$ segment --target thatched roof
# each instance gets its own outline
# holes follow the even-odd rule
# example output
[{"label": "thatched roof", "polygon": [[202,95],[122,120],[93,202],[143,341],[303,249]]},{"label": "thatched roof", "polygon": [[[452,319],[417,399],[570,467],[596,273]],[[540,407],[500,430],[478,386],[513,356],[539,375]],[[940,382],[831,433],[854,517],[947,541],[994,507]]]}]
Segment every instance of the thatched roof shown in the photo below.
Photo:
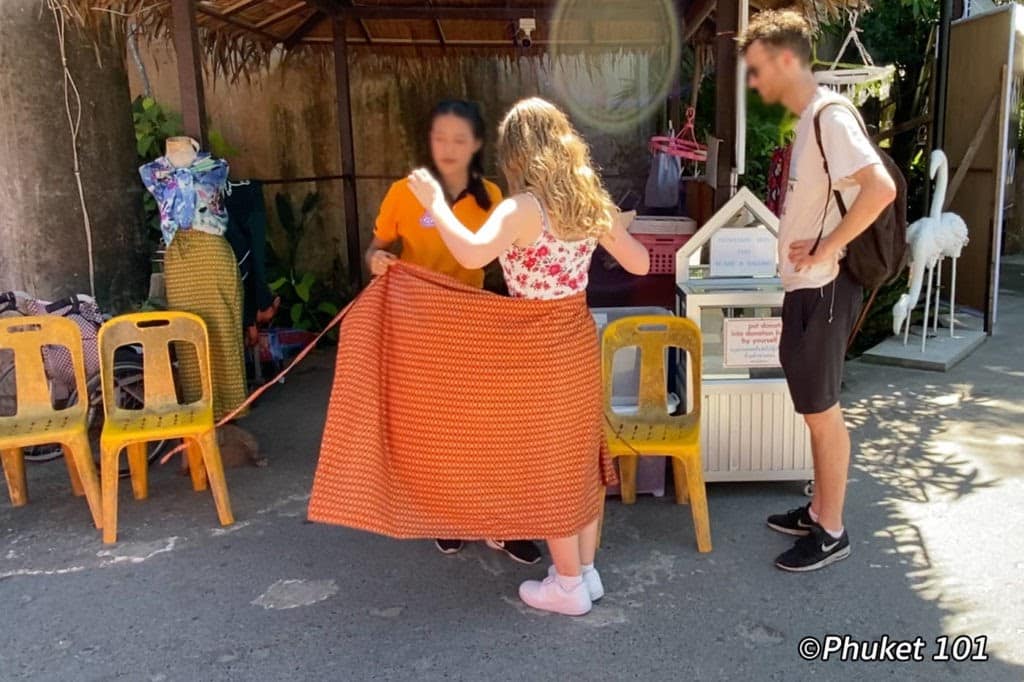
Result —
[{"label": "thatched roof", "polygon": [[845,12],[854,10],[865,11],[871,9],[868,0],[750,0],[751,6],[758,9],[776,9],[791,8],[801,11],[816,30],[821,23],[829,23],[846,19]]},{"label": "thatched roof", "polygon": [[[196,0],[197,19],[208,64],[216,71],[232,74],[264,66],[272,52],[299,53],[332,49],[334,24],[332,18],[340,13],[347,16],[347,43],[357,56],[360,52],[422,54],[481,52],[511,56],[546,51],[552,44],[552,22],[566,6],[578,8],[562,18],[560,47],[575,49],[649,49],[660,46],[659,36],[664,36],[664,11],[642,9],[673,6],[687,36],[694,36],[699,23],[713,21],[715,0],[578,0],[574,3],[551,0]],[[112,29],[117,36],[129,28],[150,39],[164,38],[171,28],[171,0],[68,0],[82,21],[92,26]],[[839,18],[844,7],[866,5],[862,0],[750,0],[753,7],[793,5],[802,9],[813,22],[827,18]],[[514,44],[517,19],[534,17],[538,23],[528,50]]]}]

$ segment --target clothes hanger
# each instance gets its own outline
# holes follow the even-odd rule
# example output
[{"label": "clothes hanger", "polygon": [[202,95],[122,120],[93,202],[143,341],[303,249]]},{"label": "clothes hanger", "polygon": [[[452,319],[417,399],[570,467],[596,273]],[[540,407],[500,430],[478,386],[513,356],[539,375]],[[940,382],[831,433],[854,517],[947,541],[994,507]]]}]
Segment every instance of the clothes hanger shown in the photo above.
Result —
[{"label": "clothes hanger", "polygon": [[[817,82],[835,91],[845,94],[859,105],[868,96],[856,86],[877,83],[880,89],[879,93],[882,98],[887,97],[889,87],[895,75],[895,66],[876,66],[859,36],[862,30],[856,26],[860,12],[856,10],[846,10],[850,28],[832,63],[822,61],[817,57],[816,46],[812,50],[812,66],[824,66],[828,68],[816,70],[814,75]],[[850,63],[840,61],[852,41],[857,50],[862,63]]]},{"label": "clothes hanger", "polygon": [[685,124],[678,134],[671,134],[671,125],[669,136],[653,136],[649,142],[649,147],[652,152],[659,152],[694,161],[707,161],[707,148],[695,139],[694,125],[695,111],[693,107],[688,107],[686,114],[687,119]]}]

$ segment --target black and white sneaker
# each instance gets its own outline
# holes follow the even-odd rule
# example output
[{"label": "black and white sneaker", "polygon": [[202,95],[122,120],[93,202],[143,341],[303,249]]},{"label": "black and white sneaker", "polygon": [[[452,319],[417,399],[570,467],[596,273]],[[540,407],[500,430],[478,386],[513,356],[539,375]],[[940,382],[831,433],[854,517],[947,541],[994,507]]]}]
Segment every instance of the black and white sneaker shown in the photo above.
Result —
[{"label": "black and white sneaker", "polygon": [[449,555],[457,553],[463,549],[464,544],[462,540],[442,539],[435,539],[435,545],[442,554]]},{"label": "black and white sneaker", "polygon": [[839,539],[833,538],[829,533],[819,526],[811,528],[808,535],[797,540],[794,547],[780,555],[775,561],[775,565],[780,569],[793,572],[807,572],[817,570],[848,557],[851,551],[848,535],[845,530]]},{"label": "black and white sneaker", "polygon": [[767,519],[767,523],[768,527],[778,532],[795,536],[807,536],[812,528],[819,526],[811,518],[809,513],[810,503],[802,507],[793,509],[783,514],[770,515]]},{"label": "black and white sneaker", "polygon": [[503,552],[516,561],[520,563],[530,565],[535,564],[541,560],[541,552],[537,544],[531,541],[525,540],[499,541],[487,539],[486,544],[491,548]]}]

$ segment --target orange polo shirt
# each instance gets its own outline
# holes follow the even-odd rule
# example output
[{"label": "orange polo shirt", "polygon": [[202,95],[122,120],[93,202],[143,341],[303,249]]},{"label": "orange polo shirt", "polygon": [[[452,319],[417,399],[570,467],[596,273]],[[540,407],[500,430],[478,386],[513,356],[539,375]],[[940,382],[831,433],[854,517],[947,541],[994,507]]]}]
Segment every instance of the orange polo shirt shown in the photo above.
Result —
[{"label": "orange polo shirt", "polygon": [[[467,269],[462,267],[449,251],[435,225],[432,217],[423,207],[408,186],[408,179],[402,179],[391,186],[381,206],[373,235],[382,241],[390,243],[400,240],[402,244],[400,259],[452,277],[477,288],[483,288],[484,274],[482,269]],[[491,210],[482,209],[471,194],[463,194],[452,206],[453,213],[463,225],[474,232],[481,228],[492,210],[502,199],[501,190],[494,184],[484,179],[484,184],[492,203]]]}]

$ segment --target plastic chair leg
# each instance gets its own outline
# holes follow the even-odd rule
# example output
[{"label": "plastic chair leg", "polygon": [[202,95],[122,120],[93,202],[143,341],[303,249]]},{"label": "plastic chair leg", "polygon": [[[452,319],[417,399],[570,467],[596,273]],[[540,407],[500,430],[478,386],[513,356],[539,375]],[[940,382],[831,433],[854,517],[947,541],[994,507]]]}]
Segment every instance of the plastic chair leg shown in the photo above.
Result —
[{"label": "plastic chair leg", "polygon": [[144,500],[148,498],[148,462],[147,458],[148,450],[147,443],[143,442],[139,443],[132,443],[127,446],[127,454],[134,498],[137,500]]},{"label": "plastic chair leg", "polygon": [[234,523],[234,518],[232,514],[224,470],[219,448],[216,432],[211,430],[200,438],[198,443],[206,469],[220,522],[223,527]]},{"label": "plastic chair leg", "polygon": [[[204,463],[203,447],[199,441],[191,440],[187,442],[187,455],[190,474],[194,491],[203,491],[207,489],[207,475]],[[216,444],[216,436],[214,431],[214,441]]]},{"label": "plastic chair leg", "polygon": [[111,446],[101,446],[101,459],[102,501],[103,510],[102,529],[103,542],[107,544],[115,543],[117,538],[118,481],[119,477],[119,456],[121,447],[117,445]]},{"label": "plastic chair leg", "polygon": [[672,463],[674,487],[677,504],[687,504],[690,502],[688,490],[688,480],[686,473],[685,464],[683,460],[677,457],[672,457]]},{"label": "plastic chair leg", "polygon": [[95,466],[88,437],[84,432],[70,440],[64,447],[65,458],[68,462],[69,469],[74,468],[73,480],[77,477],[90,510],[95,527],[102,528],[102,497],[99,480]]},{"label": "plastic chair leg", "polygon": [[705,484],[703,479],[702,462],[699,456],[685,459],[687,486],[691,503],[691,509],[699,553],[711,552],[712,548],[709,515],[706,494]]},{"label": "plastic chair leg", "polygon": [[73,450],[71,445],[62,445],[63,456],[68,472],[73,495],[77,497],[82,497],[85,493],[82,481],[78,470]]},{"label": "plastic chair leg", "polygon": [[0,457],[6,480],[12,506],[18,507],[28,504],[28,494],[23,451],[19,448],[0,451]]},{"label": "plastic chair leg", "polygon": [[636,483],[637,469],[639,457],[635,455],[623,456],[618,457],[620,485],[620,494],[623,503],[630,505],[636,503]]}]

